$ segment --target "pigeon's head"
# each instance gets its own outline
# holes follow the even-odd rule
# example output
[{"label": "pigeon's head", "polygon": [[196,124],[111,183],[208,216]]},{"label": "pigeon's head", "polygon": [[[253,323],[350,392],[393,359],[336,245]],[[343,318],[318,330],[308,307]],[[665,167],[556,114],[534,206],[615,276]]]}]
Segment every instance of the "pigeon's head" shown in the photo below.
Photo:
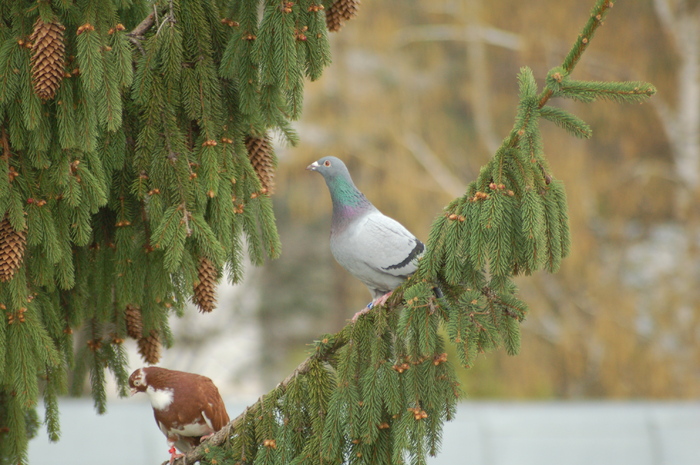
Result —
[{"label": "pigeon's head", "polygon": [[139,392],[145,392],[148,386],[146,378],[146,374],[145,369],[141,368],[136,370],[130,375],[129,380],[129,384],[131,395],[133,395]]},{"label": "pigeon's head", "polygon": [[348,176],[348,171],[344,163],[336,157],[330,156],[326,156],[308,165],[306,169],[311,171],[315,171],[321,174],[327,179],[331,179],[339,175]]}]

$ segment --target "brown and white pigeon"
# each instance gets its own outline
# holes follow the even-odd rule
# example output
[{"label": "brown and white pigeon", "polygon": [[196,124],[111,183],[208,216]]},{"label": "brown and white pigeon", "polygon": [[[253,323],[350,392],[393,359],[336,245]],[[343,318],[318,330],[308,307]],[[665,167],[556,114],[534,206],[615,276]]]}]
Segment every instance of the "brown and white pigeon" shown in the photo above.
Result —
[{"label": "brown and white pigeon", "polygon": [[324,178],[330,192],[333,208],[330,238],[331,251],[337,262],[367,286],[374,300],[353,317],[353,321],[374,306],[383,305],[393,290],[414,273],[417,268],[419,257],[424,253],[425,245],[397,221],[383,214],[357,189],[344,163],[336,157],[326,156],[309,165],[306,169],[320,173]]},{"label": "brown and white pigeon", "polygon": [[201,375],[155,367],[145,367],[136,370],[128,377],[132,395],[144,391],[148,396],[154,412],[155,419],[161,431],[166,435],[170,449],[170,464],[182,454],[177,454],[175,448],[184,453],[197,446],[204,439],[214,434],[230,421],[223,401],[217,388],[209,378]]}]

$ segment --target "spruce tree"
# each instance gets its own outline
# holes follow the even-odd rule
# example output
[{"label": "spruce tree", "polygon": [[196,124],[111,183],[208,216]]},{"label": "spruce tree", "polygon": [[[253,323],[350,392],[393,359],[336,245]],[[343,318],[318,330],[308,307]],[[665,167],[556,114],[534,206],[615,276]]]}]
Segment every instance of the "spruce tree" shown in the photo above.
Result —
[{"label": "spruce tree", "polygon": [[226,269],[232,282],[241,280],[243,250],[257,265],[281,253],[269,194],[276,160],[268,138],[276,131],[293,144],[297,138],[289,123],[301,115],[304,79],[317,79],[330,61],[325,9],[321,1],[197,0],[21,0],[0,2],[0,178],[0,306],[3,316],[0,339],[0,462],[24,462],[28,440],[37,428],[35,407],[41,394],[46,407],[46,423],[51,439],[59,437],[57,396],[70,390],[80,392],[88,378],[97,411],[105,412],[105,382],[107,370],[115,377],[121,394],[127,393],[125,338],[135,338],[144,361],[157,364],[163,348],[173,344],[167,321],[172,313],[180,314],[190,298],[202,312],[215,309],[214,289]]},{"label": "spruce tree", "polygon": [[[357,12],[357,0],[161,0],[20,0],[0,3],[0,141],[2,145],[0,195],[0,307],[6,316],[0,324],[0,462],[25,462],[27,441],[37,429],[36,401],[43,396],[47,429],[52,440],[59,437],[57,396],[69,390],[80,391],[87,377],[97,411],[105,412],[105,378],[109,369],[124,395],[128,386],[123,340],[134,337],[145,361],[156,364],[163,346],[172,345],[167,316],[184,312],[184,303],[192,299],[202,312],[215,308],[212,290],[226,270],[233,283],[241,279],[244,246],[255,265],[281,253],[271,203],[275,157],[268,137],[276,131],[293,144],[297,138],[290,123],[301,116],[304,79],[317,79],[330,61],[327,31],[336,31]],[[543,269],[554,273],[570,247],[564,186],[548,169],[538,126],[540,116],[555,122],[578,137],[590,137],[590,129],[579,118],[547,104],[552,97],[592,100],[642,101],[655,91],[648,83],[575,81],[569,76],[613,2],[597,0],[592,15],[562,66],[551,70],[541,92],[528,68],[519,74],[520,101],[514,129],[465,194],[450,203],[435,221],[418,272],[394,293],[387,310],[371,312],[337,334],[320,337],[311,356],[288,377],[213,438],[184,459],[188,464],[199,458],[208,463],[422,463],[438,450],[443,422],[453,417],[459,389],[444,350],[447,340],[458,346],[462,365],[471,366],[478,353],[502,346],[513,355],[519,349],[519,325],[527,313],[511,277]],[[444,297],[434,298],[435,285],[444,291]]]}]

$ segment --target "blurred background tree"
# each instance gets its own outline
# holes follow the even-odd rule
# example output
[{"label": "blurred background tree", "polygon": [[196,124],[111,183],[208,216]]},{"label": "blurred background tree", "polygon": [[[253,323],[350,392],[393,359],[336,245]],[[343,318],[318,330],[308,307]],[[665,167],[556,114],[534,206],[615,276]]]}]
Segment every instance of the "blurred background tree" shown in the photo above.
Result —
[{"label": "blurred background tree", "polygon": [[[467,397],[550,398],[686,398],[700,395],[700,233],[699,79],[700,9],[697,2],[644,0],[616,3],[615,20],[601,30],[577,70],[577,79],[651,80],[660,90],[649,106],[633,109],[610,103],[583,105],[569,101],[558,103],[586,120],[594,130],[593,140],[579,141],[550,124],[543,124],[545,148],[553,173],[567,184],[573,242],[572,252],[556,275],[541,273],[518,281],[522,297],[532,309],[523,326],[522,352],[516,360],[499,351],[479,359],[472,370],[459,372]],[[345,159],[360,189],[384,212],[398,219],[424,240],[436,211],[473,179],[510,128],[516,97],[516,72],[525,63],[540,77],[561,61],[570,41],[566,18],[588,15],[588,3],[568,0],[539,5],[511,0],[384,1],[362,4],[361,14],[331,41],[334,63],[320,80],[308,87],[305,115],[297,130],[303,135],[300,146],[281,152],[275,207],[285,254],[263,273],[260,321],[263,328],[262,357],[268,364],[267,384],[277,380],[306,355],[301,345],[321,332],[338,330],[349,316],[346,310],[366,304],[366,290],[335,264],[327,248],[330,205],[324,185],[302,169],[310,162],[330,153]]]}]

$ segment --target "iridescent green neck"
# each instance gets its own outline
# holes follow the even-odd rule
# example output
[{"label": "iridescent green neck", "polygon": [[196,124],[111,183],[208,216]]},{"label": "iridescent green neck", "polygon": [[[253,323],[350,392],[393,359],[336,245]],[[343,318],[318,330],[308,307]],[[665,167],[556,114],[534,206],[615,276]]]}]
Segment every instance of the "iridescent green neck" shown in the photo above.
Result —
[{"label": "iridescent green neck", "polygon": [[336,176],[327,180],[328,187],[331,195],[333,206],[333,215],[337,221],[354,217],[359,213],[367,211],[369,209],[373,208],[371,203],[367,199],[355,186],[349,178],[341,176]]}]

